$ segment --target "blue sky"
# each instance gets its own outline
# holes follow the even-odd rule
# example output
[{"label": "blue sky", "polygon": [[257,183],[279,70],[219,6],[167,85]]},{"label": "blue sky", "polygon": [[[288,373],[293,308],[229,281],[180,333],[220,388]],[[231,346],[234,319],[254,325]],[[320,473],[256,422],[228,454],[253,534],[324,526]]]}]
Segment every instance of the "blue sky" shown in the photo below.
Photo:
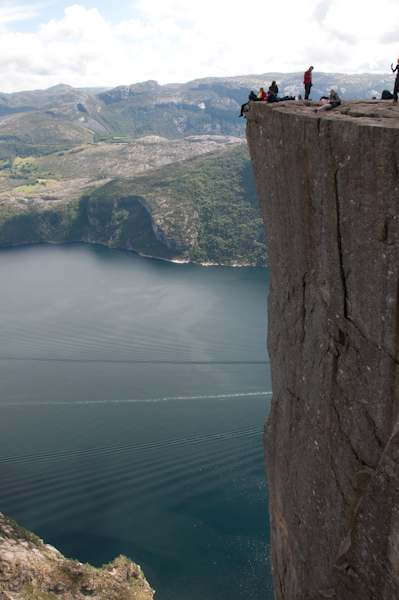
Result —
[{"label": "blue sky", "polygon": [[46,88],[63,82],[75,87],[98,86],[115,86],[153,79],[160,83],[183,82],[196,78],[211,76],[231,76],[254,73],[303,71],[311,64],[319,71],[351,73],[367,72],[386,73],[399,56],[399,0],[381,0],[371,9],[361,0],[277,0],[235,4],[230,0],[134,0],[128,2],[117,0],[92,0],[76,4],[62,0],[4,2],[0,1],[0,58],[1,74],[0,91],[5,92]]}]

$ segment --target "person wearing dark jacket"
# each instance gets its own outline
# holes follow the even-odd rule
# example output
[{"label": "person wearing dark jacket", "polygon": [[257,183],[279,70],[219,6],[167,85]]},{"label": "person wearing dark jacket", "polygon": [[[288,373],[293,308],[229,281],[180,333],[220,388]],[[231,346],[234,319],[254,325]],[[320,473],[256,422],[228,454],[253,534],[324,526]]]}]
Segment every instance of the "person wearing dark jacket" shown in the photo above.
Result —
[{"label": "person wearing dark jacket", "polygon": [[269,91],[267,93],[267,98],[266,100],[268,103],[277,102],[278,100],[275,94],[270,91],[270,88]]},{"label": "person wearing dark jacket", "polygon": [[[257,99],[257,97],[253,90],[251,90],[251,91],[248,98],[249,98],[249,101],[253,101]],[[248,106],[248,103],[246,103],[241,106],[241,111],[239,117],[243,117],[243,113],[246,106]]]},{"label": "person wearing dark jacket", "polygon": [[392,63],[391,65],[391,69],[393,73],[397,71],[394,88],[393,95],[393,102],[397,102],[398,98],[399,88],[399,58],[397,59],[397,63],[394,70],[393,65]]},{"label": "person wearing dark jacket", "polygon": [[305,89],[305,98],[303,99],[308,100],[312,85],[312,72],[314,68],[313,66],[310,66],[308,70],[304,73],[304,81],[303,81]]},{"label": "person wearing dark jacket", "polygon": [[277,97],[278,93],[278,86],[276,85],[276,81],[273,80],[269,88],[269,91]]}]

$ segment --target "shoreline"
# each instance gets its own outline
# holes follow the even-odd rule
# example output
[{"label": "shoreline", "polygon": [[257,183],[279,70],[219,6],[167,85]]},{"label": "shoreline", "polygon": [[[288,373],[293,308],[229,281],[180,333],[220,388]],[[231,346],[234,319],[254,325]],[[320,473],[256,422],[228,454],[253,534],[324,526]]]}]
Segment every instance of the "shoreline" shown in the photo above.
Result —
[{"label": "shoreline", "polygon": [[99,241],[77,240],[73,241],[62,241],[58,242],[52,241],[25,242],[0,246],[0,249],[12,248],[22,246],[42,244],[52,244],[56,245],[80,243],[84,244],[99,245],[112,250],[131,252],[143,258],[147,258],[157,260],[161,260],[177,264],[190,264],[207,267],[215,266],[222,267],[233,267],[238,268],[243,267],[264,268],[268,268],[269,265],[240,264],[236,263],[228,264],[224,264],[208,262],[204,263],[197,263],[191,260],[171,259],[143,254],[133,249],[120,247],[110,247]]}]

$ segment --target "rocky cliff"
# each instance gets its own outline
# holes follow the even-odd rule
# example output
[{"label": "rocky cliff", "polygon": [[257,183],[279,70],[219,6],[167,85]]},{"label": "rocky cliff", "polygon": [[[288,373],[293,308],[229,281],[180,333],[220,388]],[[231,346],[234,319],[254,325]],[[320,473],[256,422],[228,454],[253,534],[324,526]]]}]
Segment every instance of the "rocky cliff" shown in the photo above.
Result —
[{"label": "rocky cliff", "polygon": [[66,558],[52,546],[45,544],[36,536],[18,525],[13,521],[0,513],[0,600],[32,600],[36,599],[83,600],[89,596],[94,600],[152,600],[155,594],[145,579],[140,567],[124,556],[120,556],[110,563],[98,569],[86,564]]},{"label": "rocky cliff", "polygon": [[264,450],[270,497],[270,514],[272,530],[272,564],[276,599],[390,600],[399,598],[399,364],[399,177],[399,108],[388,101],[346,101],[336,110],[315,115],[307,104],[296,102],[269,105],[252,102],[247,116],[247,136],[264,222],[270,269],[269,320],[268,345],[272,368],[273,400],[271,413],[265,425]]}]

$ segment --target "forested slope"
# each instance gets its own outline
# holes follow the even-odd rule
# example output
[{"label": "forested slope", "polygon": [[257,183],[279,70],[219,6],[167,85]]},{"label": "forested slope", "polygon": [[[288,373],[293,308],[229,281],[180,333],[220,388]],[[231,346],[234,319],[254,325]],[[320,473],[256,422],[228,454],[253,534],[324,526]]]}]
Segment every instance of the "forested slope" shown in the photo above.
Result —
[{"label": "forested slope", "polygon": [[246,143],[237,146],[151,170],[131,178],[116,178],[93,188],[72,201],[57,202],[35,202],[32,195],[32,202],[0,202],[0,244],[4,246],[14,244],[41,242],[87,241],[101,243],[110,247],[131,249],[149,256],[202,263],[266,265],[267,259],[260,210],[258,205],[252,170]]}]

